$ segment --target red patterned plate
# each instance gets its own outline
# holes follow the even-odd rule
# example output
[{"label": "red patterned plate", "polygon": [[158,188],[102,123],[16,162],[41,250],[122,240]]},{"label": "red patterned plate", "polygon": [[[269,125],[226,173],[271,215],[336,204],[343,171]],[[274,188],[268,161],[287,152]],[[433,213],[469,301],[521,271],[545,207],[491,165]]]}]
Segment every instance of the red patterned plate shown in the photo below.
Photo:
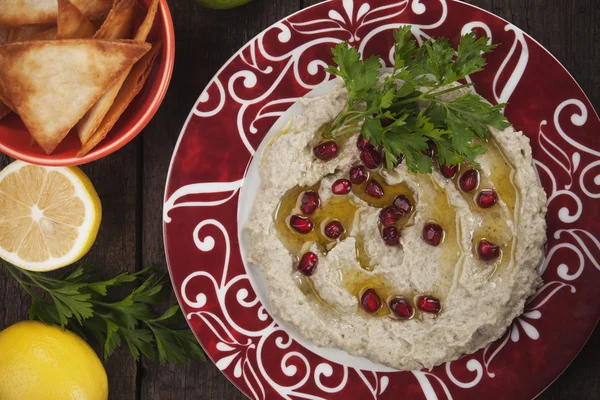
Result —
[{"label": "red patterned plate", "polygon": [[[395,398],[458,399],[505,398],[528,399],[537,395],[567,367],[593,330],[600,316],[600,229],[598,200],[600,196],[600,120],[580,87],[552,55],[514,25],[471,5],[451,0],[333,0],[302,10],[265,30],[234,55],[212,79],[188,117],[173,156],[166,189],[164,211],[164,237],[171,276],[182,307],[195,334],[214,363],[239,389],[254,399],[390,399]],[[527,303],[525,313],[514,321],[504,337],[482,350],[429,371],[398,372],[334,349],[318,349],[269,314],[265,288],[257,269],[245,263],[245,243],[240,233],[259,183],[253,159],[267,135],[272,134],[297,110],[294,105],[299,97],[324,91],[332,77],[322,68],[331,62],[330,47],[345,39],[367,55],[378,54],[390,64],[392,30],[402,24],[412,24],[415,37],[421,42],[428,37],[447,36],[455,45],[462,33],[474,30],[488,35],[499,47],[489,56],[486,70],[472,77],[477,91],[493,103],[508,102],[505,113],[514,126],[530,138],[537,170],[548,196],[548,239],[545,262],[540,267],[545,284]]]}]

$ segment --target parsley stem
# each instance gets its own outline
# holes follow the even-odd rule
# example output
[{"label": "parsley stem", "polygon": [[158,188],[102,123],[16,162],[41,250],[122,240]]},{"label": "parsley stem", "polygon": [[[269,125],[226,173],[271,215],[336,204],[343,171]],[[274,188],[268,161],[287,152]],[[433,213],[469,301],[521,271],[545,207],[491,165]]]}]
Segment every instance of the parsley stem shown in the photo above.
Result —
[{"label": "parsley stem", "polygon": [[364,117],[364,112],[358,112],[358,114],[345,120],[345,125],[348,125],[357,120]]},{"label": "parsley stem", "polygon": [[21,286],[32,298],[37,299],[38,297],[28,286],[32,286],[32,284],[28,283],[21,279],[18,275],[9,264],[4,264],[7,269],[9,272]]},{"label": "parsley stem", "polygon": [[362,129],[358,126],[354,126],[347,128],[337,132],[338,133],[334,136],[337,137],[342,136],[351,133],[356,132],[361,130]]},{"label": "parsley stem", "polygon": [[393,103],[396,105],[400,105],[412,103],[419,101],[428,100],[434,100],[437,96],[448,93],[467,87],[474,86],[470,82],[469,84],[465,84],[449,88],[438,92],[431,93],[430,94],[431,90],[418,96],[416,96]]},{"label": "parsley stem", "polygon": [[47,287],[40,282],[41,279],[39,280],[34,277],[34,275],[23,269],[20,269],[20,271],[30,279],[36,285],[42,289],[47,292],[52,296],[52,290]]},{"label": "parsley stem", "polygon": [[435,97],[443,94],[448,93],[464,88],[473,86],[472,82],[467,84],[463,84],[463,85],[456,86],[437,92],[428,95],[428,96]]}]

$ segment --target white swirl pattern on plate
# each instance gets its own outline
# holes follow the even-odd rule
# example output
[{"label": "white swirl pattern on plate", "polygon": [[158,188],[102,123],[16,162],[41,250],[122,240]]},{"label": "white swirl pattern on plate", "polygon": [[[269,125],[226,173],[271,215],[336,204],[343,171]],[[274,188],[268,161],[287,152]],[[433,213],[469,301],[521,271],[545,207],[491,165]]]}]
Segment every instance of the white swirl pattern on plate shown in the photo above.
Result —
[{"label": "white swirl pattern on plate", "polygon": [[[232,369],[233,377],[243,378],[254,399],[265,399],[268,393],[265,384],[284,398],[326,399],[328,395],[343,391],[351,371],[357,374],[375,399],[387,390],[389,378],[386,373],[359,370],[330,362],[321,362],[313,368],[306,356],[296,351],[288,351],[293,341],[288,334],[271,319],[256,297],[249,301],[249,281],[246,273],[228,277],[231,235],[218,220],[208,219],[198,223],[191,239],[202,253],[212,251],[217,243],[215,237],[202,234],[203,230],[210,226],[220,231],[226,251],[222,269],[213,269],[219,272],[197,271],[186,277],[181,286],[183,301],[189,308],[198,310],[187,314],[187,319],[200,318],[219,341],[216,347],[222,356],[214,358],[217,367],[222,370]],[[312,77],[322,73],[322,78],[311,84],[302,79],[299,60],[309,48],[324,43],[337,44],[341,39],[327,34],[346,32],[348,42],[360,41],[359,51],[363,51],[378,33],[397,28],[400,24],[396,22],[377,26],[362,38],[357,33],[361,27],[394,19],[409,9],[418,16],[428,12],[426,5],[418,0],[405,0],[374,8],[367,1],[356,7],[360,1],[342,0],[342,10],[331,9],[328,18],[296,23],[292,17],[272,27],[278,31],[277,38],[282,44],[288,42],[294,34],[315,35],[314,39],[282,55],[270,54],[262,41],[271,30],[264,31],[231,58],[240,57],[248,68],[237,71],[225,85],[215,76],[196,102],[193,113],[201,117],[216,116],[222,111],[227,96],[241,106],[237,115],[238,134],[252,156],[255,151],[247,137],[258,132],[255,123],[261,119],[277,119],[298,98],[288,98],[271,101],[256,111],[249,122],[245,115],[251,106],[262,102],[270,96],[290,69],[298,83],[309,90],[332,77],[320,68],[328,64],[323,60],[313,60],[306,65],[306,72]],[[574,252],[573,265],[560,264],[556,272],[563,281],[556,280],[545,283],[527,303],[524,313],[514,321],[502,339],[487,346],[483,351],[462,358],[470,358],[464,365],[473,377],[468,381],[460,381],[452,372],[453,361],[445,363],[445,371],[451,383],[463,389],[475,387],[484,377],[495,378],[490,368],[493,360],[507,345],[522,340],[538,340],[540,333],[535,325],[543,316],[541,309],[554,295],[563,289],[576,293],[574,283],[581,274],[587,259],[600,271],[600,265],[593,255],[599,253],[600,243],[590,232],[568,228],[568,224],[577,220],[584,213],[582,202],[571,186],[579,185],[582,192],[590,198],[600,198],[600,173],[593,178],[594,189],[586,187],[585,176],[596,172],[600,162],[600,153],[582,145],[566,133],[559,120],[561,113],[571,111],[570,121],[574,126],[583,127],[590,111],[580,99],[568,99],[557,105],[551,122],[566,143],[558,144],[551,141],[542,130],[549,124],[545,119],[539,123],[538,144],[554,163],[551,167],[536,160],[535,167],[552,183],[552,191],[548,195],[549,214],[554,211],[566,227],[553,233],[555,240],[569,234],[577,243],[559,242],[549,249],[539,273],[544,273],[557,250]],[[221,205],[232,199],[242,186],[243,178],[223,183],[201,182],[179,188],[165,201],[163,217],[165,223],[171,222],[170,212],[177,207],[211,207]],[[493,94],[497,102],[508,101],[518,85],[528,63],[528,50],[523,31],[507,23],[505,31],[514,31],[514,41],[493,82]],[[412,371],[427,400],[438,399],[432,383],[440,384],[448,400],[452,398],[448,385],[438,375],[425,371]],[[285,384],[276,381],[263,361],[267,356],[262,351],[270,340],[282,351],[280,367],[282,373],[294,381]],[[260,64],[282,61],[287,62],[271,85],[258,95],[246,96],[235,84],[240,80],[244,89],[255,89],[258,74],[273,74],[274,66]],[[235,295],[235,306],[250,309],[262,324],[258,327],[242,327],[230,316],[227,296],[230,291]],[[430,36],[423,31],[440,26],[446,19],[448,11],[446,0],[438,0],[442,11],[435,22],[427,25],[413,24],[413,33],[420,44]],[[209,280],[204,292],[188,294],[188,283],[196,279]],[[473,21],[463,26],[462,33],[475,29],[482,29],[491,36],[491,29],[482,21]],[[563,207],[557,210],[552,205],[554,200],[565,195],[574,201],[576,208]],[[571,184],[561,188],[557,186],[553,169],[569,174]],[[219,193],[225,196],[222,200],[200,201],[193,199],[206,193]],[[324,379],[333,376],[334,370],[342,370],[342,380],[325,385]],[[308,380],[321,391],[319,395],[302,391]],[[214,290],[211,307],[218,306],[219,313],[209,311],[207,290]],[[582,166],[580,152],[594,156],[595,160]],[[505,84],[500,84],[500,77],[512,63],[513,67]],[[205,106],[213,95],[219,97],[215,108]],[[249,339],[244,343],[235,339],[240,333]]]}]

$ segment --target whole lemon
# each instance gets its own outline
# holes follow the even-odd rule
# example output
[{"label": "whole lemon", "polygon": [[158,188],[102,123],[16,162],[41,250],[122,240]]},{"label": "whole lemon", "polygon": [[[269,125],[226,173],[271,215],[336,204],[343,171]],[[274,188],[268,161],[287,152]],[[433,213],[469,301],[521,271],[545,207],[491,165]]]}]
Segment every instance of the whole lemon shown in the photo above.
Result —
[{"label": "whole lemon", "polygon": [[74,333],[62,330],[58,327],[34,321],[24,321],[13,325],[0,332],[0,400],[106,400],[108,396],[108,380],[104,367],[94,351],[87,343]]}]

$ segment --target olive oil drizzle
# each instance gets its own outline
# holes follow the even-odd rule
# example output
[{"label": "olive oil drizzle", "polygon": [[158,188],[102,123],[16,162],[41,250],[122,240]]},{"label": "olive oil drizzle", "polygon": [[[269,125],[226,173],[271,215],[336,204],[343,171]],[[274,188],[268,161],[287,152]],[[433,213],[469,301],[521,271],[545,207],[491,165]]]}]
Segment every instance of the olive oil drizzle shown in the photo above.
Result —
[{"label": "olive oil drizzle", "polygon": [[[501,251],[500,257],[492,262],[493,266],[488,279],[498,272],[512,267],[514,263],[514,255],[518,241],[510,226],[518,226],[518,210],[520,202],[520,194],[514,182],[515,170],[514,166],[510,163],[494,140],[490,139],[487,143],[481,143],[486,149],[486,160],[489,165],[489,173],[483,173],[479,170],[479,184],[477,188],[469,193],[462,192],[458,184],[460,175],[471,167],[467,165],[462,165],[454,180],[457,188],[469,205],[472,213],[481,219],[481,224],[476,227],[472,235],[472,249],[469,255],[478,260],[477,245],[481,239],[486,239],[499,246]],[[477,206],[477,197],[481,191],[488,189],[494,189],[500,201],[505,203],[509,211],[508,213],[498,204],[487,209]]]},{"label": "olive oil drizzle", "polygon": [[[302,195],[309,190],[319,192],[320,182],[310,187],[296,186],[286,192],[277,207],[273,217],[279,239],[295,258],[296,263],[302,254],[310,249],[314,244],[326,254],[340,241],[353,235],[356,245],[356,258],[362,269],[339,268],[342,286],[360,301],[361,292],[367,288],[374,288],[382,300],[382,307],[374,316],[382,317],[391,314],[386,300],[394,295],[401,295],[412,304],[415,310],[414,318],[422,318],[422,314],[414,306],[415,293],[397,293],[385,276],[377,273],[364,245],[364,239],[356,229],[360,216],[361,202],[356,200],[354,196],[371,206],[379,208],[391,206],[397,195],[405,195],[413,207],[411,211],[400,218],[396,224],[398,230],[413,224],[416,201],[414,193],[406,183],[389,184],[379,170],[369,172],[369,177],[364,183],[352,186],[352,195],[333,195],[312,214],[307,216],[314,224],[313,230],[307,234],[301,234],[293,230],[288,222],[291,215],[303,215],[300,209]],[[514,182],[515,171],[495,142],[483,143],[488,152],[489,174],[480,173],[479,187],[471,193],[463,193],[458,185],[460,175],[471,167],[463,164],[453,179],[457,188],[469,205],[472,212],[481,218],[482,223],[472,232],[471,249],[465,249],[462,244],[460,220],[445,191],[430,175],[413,175],[415,182],[430,193],[419,201],[430,203],[420,207],[424,221],[432,221],[441,225],[446,233],[443,242],[439,245],[443,250],[438,277],[432,291],[427,295],[432,295],[443,301],[460,276],[466,257],[477,257],[477,244],[483,237],[501,246],[502,253],[499,259],[494,262],[494,268],[488,279],[497,271],[511,265],[516,247],[516,239],[505,219],[516,221],[520,198]],[[511,215],[507,216],[505,210],[496,205],[486,210],[477,205],[476,198],[481,189],[496,189],[498,196],[507,206]],[[310,277],[298,276],[298,286],[306,296],[312,297],[320,304],[335,311],[335,307],[322,298]],[[328,238],[323,231],[326,224],[334,220],[339,221],[345,229],[338,239]],[[384,195],[381,199],[370,196],[364,191],[369,179],[374,179],[384,188]],[[338,140],[348,141],[346,137]],[[358,313],[365,313],[359,308]]]},{"label": "olive oil drizzle", "polygon": [[442,250],[441,261],[440,259],[437,279],[431,294],[442,301],[448,294],[456,279],[460,273],[464,259],[462,256],[467,250],[462,247],[462,242],[460,225],[460,221],[455,208],[449,200],[448,195],[440,185],[435,181],[431,175],[416,175],[415,178],[422,187],[426,186],[428,192],[433,191],[427,195],[428,199],[422,198],[421,201],[430,203],[430,207],[425,206],[423,210],[423,220],[426,222],[434,222],[440,225],[444,230],[444,237],[442,242],[439,246]]}]

